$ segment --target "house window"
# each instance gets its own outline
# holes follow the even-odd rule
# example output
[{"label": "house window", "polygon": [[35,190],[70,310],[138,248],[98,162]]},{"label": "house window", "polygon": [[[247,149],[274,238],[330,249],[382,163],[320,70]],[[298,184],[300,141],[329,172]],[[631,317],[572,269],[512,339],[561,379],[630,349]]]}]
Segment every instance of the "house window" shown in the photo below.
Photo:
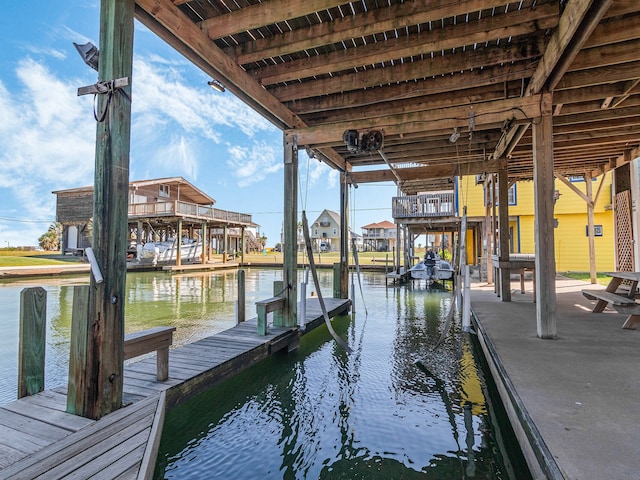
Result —
[{"label": "house window", "polygon": [[[594,236],[603,236],[603,226],[601,225],[594,225]],[[588,225],[585,227],[586,235],[587,237],[589,234]]]},{"label": "house window", "polygon": [[165,184],[160,184],[159,187],[159,196],[162,197],[167,197],[167,199],[170,195],[170,189],[169,185]]},{"label": "house window", "polygon": [[[508,206],[517,205],[517,195],[516,182],[508,189]],[[498,189],[496,184],[496,205],[499,205],[499,194]],[[488,196],[485,191],[484,200],[484,204],[486,207],[488,197],[490,197],[490,192]]]},{"label": "house window", "polygon": [[514,183],[508,190],[508,205],[517,205],[516,184]]}]

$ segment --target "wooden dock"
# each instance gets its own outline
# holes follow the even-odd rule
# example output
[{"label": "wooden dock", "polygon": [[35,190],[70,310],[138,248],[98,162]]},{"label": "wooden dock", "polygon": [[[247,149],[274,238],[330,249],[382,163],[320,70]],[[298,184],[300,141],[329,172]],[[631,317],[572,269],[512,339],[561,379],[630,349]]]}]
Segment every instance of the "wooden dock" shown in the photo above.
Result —
[{"label": "wooden dock", "polygon": [[404,283],[410,278],[410,274],[409,270],[405,270],[405,267],[400,267],[399,272],[393,271],[386,274],[386,284],[390,279],[394,283]]},{"label": "wooden dock", "polygon": [[[280,350],[297,346],[301,333],[297,329],[269,326],[266,336],[257,336],[257,324],[254,318],[222,332],[170,351],[169,358],[169,380],[158,383],[155,356],[150,356],[138,362],[126,365],[124,373],[124,407],[96,421],[66,413],[66,387],[60,387],[14,401],[0,407],[0,479],[116,479],[145,479],[152,478],[166,410],[184,402]],[[308,298],[305,331],[311,330],[325,322],[317,298]],[[350,301],[341,299],[324,299],[330,318],[344,313],[350,308]]]}]

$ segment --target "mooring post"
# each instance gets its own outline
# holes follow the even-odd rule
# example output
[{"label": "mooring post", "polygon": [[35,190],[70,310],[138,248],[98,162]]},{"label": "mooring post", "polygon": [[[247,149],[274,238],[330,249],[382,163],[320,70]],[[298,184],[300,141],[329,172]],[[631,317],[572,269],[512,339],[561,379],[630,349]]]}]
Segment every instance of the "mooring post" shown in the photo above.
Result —
[{"label": "mooring post", "polygon": [[24,288],[20,294],[20,321],[19,344],[18,385],[18,398],[36,394],[44,390],[46,319],[46,292],[42,287]]},{"label": "mooring post", "polygon": [[[98,96],[97,110],[101,116],[97,122],[92,245],[104,279],[102,283],[91,280],[88,313],[85,320],[87,324],[87,334],[91,337],[87,345],[87,362],[84,369],[85,384],[83,390],[84,403],[78,414],[95,420],[122,407],[124,355],[124,312],[126,281],[126,252],[128,241],[128,202],[131,117],[131,81],[127,86]],[[119,78],[131,79],[132,69],[135,0],[101,0],[100,5],[100,38],[99,81],[111,82]]]},{"label": "mooring post", "polygon": [[341,270],[341,263],[333,263],[333,298],[341,298],[341,281],[342,277]]},{"label": "mooring post", "polygon": [[237,324],[245,321],[245,271],[241,269],[238,272],[237,285],[238,289],[237,310]]},{"label": "mooring post", "polygon": [[300,313],[298,317],[298,325],[301,330],[306,330],[306,305],[307,287],[309,275],[310,268],[306,266],[303,281],[300,285]]},{"label": "mooring post", "polygon": [[83,285],[73,287],[73,294],[71,328],[69,367],[66,411],[71,414],[82,415],[86,401],[87,381],[85,374],[90,339],[88,333],[88,324],[86,320],[89,314],[89,299],[90,285]]}]

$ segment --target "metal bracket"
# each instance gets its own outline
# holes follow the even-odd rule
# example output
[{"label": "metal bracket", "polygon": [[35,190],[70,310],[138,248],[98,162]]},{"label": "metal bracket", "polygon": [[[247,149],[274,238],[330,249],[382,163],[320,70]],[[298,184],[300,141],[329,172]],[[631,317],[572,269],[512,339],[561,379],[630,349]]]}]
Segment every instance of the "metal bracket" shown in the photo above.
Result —
[{"label": "metal bracket", "polygon": [[91,94],[105,94],[125,87],[129,85],[129,81],[128,77],[124,77],[109,81],[98,82],[95,84],[78,88],[77,96],[81,96]]}]

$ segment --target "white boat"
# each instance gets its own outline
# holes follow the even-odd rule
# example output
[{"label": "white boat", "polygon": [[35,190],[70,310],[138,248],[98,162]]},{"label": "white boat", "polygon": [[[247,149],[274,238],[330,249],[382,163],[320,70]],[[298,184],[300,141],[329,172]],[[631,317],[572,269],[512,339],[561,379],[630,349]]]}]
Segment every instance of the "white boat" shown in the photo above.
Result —
[{"label": "white boat", "polygon": [[[136,250],[136,259],[138,263],[150,262],[155,266],[159,262],[166,262],[175,261],[177,257],[177,240],[168,240],[170,241],[150,242],[141,245],[137,245]],[[194,240],[183,240],[181,248],[181,261],[192,261],[202,256],[202,242]]]},{"label": "white boat", "polygon": [[431,269],[428,268],[424,261],[417,264],[409,270],[412,279],[422,279],[434,281],[447,280],[452,278],[454,272],[453,268],[449,262],[436,257],[435,264]]}]

